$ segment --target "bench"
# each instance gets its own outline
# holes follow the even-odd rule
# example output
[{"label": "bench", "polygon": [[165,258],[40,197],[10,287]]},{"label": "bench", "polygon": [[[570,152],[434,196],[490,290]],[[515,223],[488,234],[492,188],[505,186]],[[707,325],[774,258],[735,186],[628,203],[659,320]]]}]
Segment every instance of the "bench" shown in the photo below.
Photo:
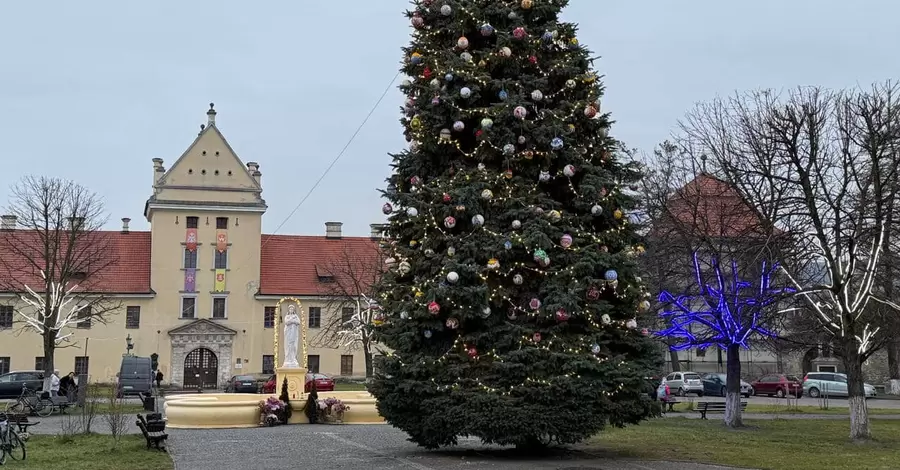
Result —
[{"label": "bench", "polygon": [[666,411],[670,412],[674,411],[674,406],[680,403],[679,401],[673,398],[670,398],[670,399],[663,402],[664,407],[665,407],[664,411]]},{"label": "bench", "polygon": [[[726,402],[705,402],[698,402],[695,407],[695,411],[699,412],[701,416],[701,419],[707,419],[706,417],[707,413],[724,413],[726,409]],[[747,402],[741,402],[740,406],[742,412],[746,410]]]},{"label": "bench", "polygon": [[20,433],[27,433],[29,427],[36,425],[40,423],[40,421],[29,421],[27,413],[6,413],[8,421],[13,424],[17,427]]},{"label": "bench", "polygon": [[160,445],[167,440],[168,435],[165,431],[165,422],[161,420],[148,420],[142,415],[138,414],[136,424],[140,430],[146,441],[148,451],[153,445],[158,450],[165,451],[165,445]]}]

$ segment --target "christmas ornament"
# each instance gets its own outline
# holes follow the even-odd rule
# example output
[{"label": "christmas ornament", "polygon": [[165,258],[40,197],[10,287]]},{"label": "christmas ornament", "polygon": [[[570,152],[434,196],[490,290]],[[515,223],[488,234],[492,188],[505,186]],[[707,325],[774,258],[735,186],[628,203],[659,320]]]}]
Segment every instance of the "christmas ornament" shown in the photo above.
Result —
[{"label": "christmas ornament", "polygon": [[556,311],[555,316],[556,320],[560,322],[564,322],[569,320],[570,316],[567,311],[563,308],[560,308]]},{"label": "christmas ornament", "polygon": [[531,8],[533,4],[533,0],[522,0],[521,3],[521,8],[526,10]]},{"label": "christmas ornament", "polygon": [[507,316],[509,320],[515,320],[517,317],[517,313],[515,308],[514,307],[510,307],[508,311]]},{"label": "christmas ornament", "polygon": [[486,318],[490,316],[491,314],[491,309],[488,305],[481,310],[481,316],[482,318]]},{"label": "christmas ornament", "polygon": [[485,118],[481,120],[481,127],[484,129],[490,129],[493,125],[493,121],[489,118]]},{"label": "christmas ornament", "polygon": [[410,184],[414,186],[417,186],[422,184],[422,180],[421,177],[417,176],[412,176],[410,179]]},{"label": "christmas ornament", "polygon": [[532,91],[531,96],[532,100],[537,101],[541,101],[543,98],[543,93],[539,90],[536,90]]},{"label": "christmas ornament", "polygon": [[517,141],[520,145],[524,145],[526,143],[526,139],[524,135],[520,135],[519,137],[518,135]]},{"label": "christmas ornament", "polygon": [[511,49],[508,47],[502,47],[500,50],[500,55],[503,57],[507,57],[507,58],[511,56]]},{"label": "christmas ornament", "polygon": [[409,245],[411,248],[415,248],[418,244],[417,240],[410,240]]},{"label": "christmas ornament", "polygon": [[410,57],[410,61],[413,65],[417,65],[419,64],[423,61],[423,57],[420,53],[416,52],[413,52]]},{"label": "christmas ornament", "polygon": [[387,257],[384,261],[385,266],[390,269],[391,268],[396,264],[396,259],[392,257]]},{"label": "christmas ornament", "polygon": [[565,85],[567,88],[571,89],[575,88],[576,84],[575,80],[571,79],[567,79],[569,80],[566,80]]},{"label": "christmas ornament", "polygon": [[601,322],[604,324],[609,324],[611,323],[611,319],[609,315],[607,314],[603,314],[601,318]]},{"label": "christmas ornament", "polygon": [[484,223],[484,218],[482,215],[478,214],[472,217],[472,225],[476,227],[481,227]]},{"label": "christmas ornament", "polygon": [[489,189],[484,189],[481,194],[482,199],[488,200],[492,199],[493,195],[492,191]]},{"label": "christmas ornament", "polygon": [[479,61],[478,64],[479,67],[485,67],[487,65],[486,61],[484,61],[483,59]]},{"label": "christmas ornament", "polygon": [[573,238],[572,236],[568,234],[564,234],[561,238],[560,241],[560,245],[564,248],[570,248],[573,242]]},{"label": "christmas ornament", "polygon": [[558,222],[561,218],[561,213],[557,210],[551,210],[548,214],[548,218],[553,222]]},{"label": "christmas ornament", "polygon": [[440,103],[440,97],[437,95],[435,95],[432,99],[431,104],[435,106],[439,105]]},{"label": "christmas ornament", "polygon": [[474,359],[475,358],[478,356],[478,352],[476,348],[474,347],[471,347],[467,348],[467,353],[469,357]]},{"label": "christmas ornament", "polygon": [[591,352],[594,354],[599,354],[601,350],[600,346],[598,344],[594,343],[591,347]]},{"label": "christmas ornament", "polygon": [[446,128],[445,128],[440,131],[439,136],[440,139],[445,141],[451,139],[451,135],[452,135],[450,130]]},{"label": "christmas ornament", "polygon": [[414,116],[410,121],[410,125],[413,129],[417,129],[421,127],[421,120],[418,116]]},{"label": "christmas ornament", "polygon": [[454,77],[451,73],[447,73],[444,78],[445,78],[445,81],[450,82],[452,82],[454,78]]},{"label": "christmas ornament", "polygon": [[570,124],[567,125],[566,129],[566,133],[569,134],[573,133],[576,130],[575,125],[570,123]]},{"label": "christmas ornament", "polygon": [[442,198],[443,202],[447,203],[451,202],[451,198],[450,194],[446,193],[443,193]]},{"label": "christmas ornament", "polygon": [[487,264],[487,268],[492,270],[496,270],[500,268],[500,264],[499,262],[496,258],[492,258],[488,260]]},{"label": "christmas ornament", "polygon": [[566,176],[571,178],[575,175],[576,171],[575,167],[573,165],[569,164],[570,165],[566,165],[563,169],[563,174]]},{"label": "christmas ornament", "polygon": [[513,281],[515,285],[521,285],[523,282],[523,276],[520,274],[515,274],[513,278]]},{"label": "christmas ornament", "polygon": [[605,245],[601,245],[600,247],[600,251],[604,253],[607,253],[609,250],[607,246]]},{"label": "christmas ornament", "polygon": [[516,118],[520,119],[524,119],[526,118],[528,113],[526,108],[522,106],[516,106],[518,107],[514,108],[513,114]]},{"label": "christmas ornament", "polygon": [[513,220],[511,224],[511,227],[516,230],[520,228],[521,228],[521,222],[518,220]]},{"label": "christmas ornament", "polygon": [[637,323],[635,319],[629,319],[626,323],[626,327],[630,329],[634,329],[637,328]]},{"label": "christmas ornament", "polygon": [[505,144],[502,149],[504,154],[508,155],[512,155],[515,151],[515,146],[512,144]]},{"label": "christmas ornament", "polygon": [[503,90],[502,90],[498,93],[498,97],[501,101],[505,101],[508,97],[508,95],[507,91]]},{"label": "christmas ornament", "polygon": [[530,160],[533,158],[533,151],[529,150],[526,150],[522,152],[523,159]]},{"label": "christmas ornament", "polygon": [[466,210],[466,206],[464,205],[457,205],[455,208],[456,211],[461,212],[465,211]]},{"label": "christmas ornament", "polygon": [[535,332],[533,335],[532,340],[533,338],[533,342],[538,343],[541,341],[542,337],[541,333],[539,332]]},{"label": "christmas ornament", "polygon": [[433,249],[431,249],[429,248],[425,250],[424,253],[426,256],[427,257],[433,257],[435,253]]},{"label": "christmas ornament", "polygon": [[598,98],[594,103],[592,106],[596,109],[598,113],[602,109],[601,106],[601,100]]},{"label": "christmas ornament", "polygon": [[428,305],[428,310],[432,315],[436,315],[439,314],[440,310],[440,305],[435,301],[431,301]]},{"label": "christmas ornament", "polygon": [[480,28],[480,33],[484,36],[489,36],[494,33],[494,28],[489,24],[485,23]]},{"label": "christmas ornament", "polygon": [[423,331],[423,334],[426,339],[430,339],[432,336],[432,331],[427,329]]},{"label": "christmas ornament", "polygon": [[537,310],[540,309],[541,304],[540,300],[536,298],[532,298],[529,303],[529,307],[533,310]]},{"label": "christmas ornament", "polygon": [[547,171],[542,170],[539,174],[539,178],[538,178],[540,182],[545,182],[549,181],[551,177],[549,172]]},{"label": "christmas ornament", "polygon": [[382,325],[385,321],[385,317],[384,314],[378,313],[380,314],[375,314],[372,321],[373,325],[378,326]]},{"label": "christmas ornament", "polygon": [[533,257],[534,261],[542,264],[546,261],[545,260],[549,261],[549,257],[546,252],[542,249],[535,249]]},{"label": "christmas ornament", "polygon": [[521,27],[516,27],[513,31],[513,37],[517,39],[524,39],[527,35],[525,28],[520,26]]},{"label": "christmas ornament", "polygon": [[618,220],[622,219],[624,215],[624,214],[620,209],[616,209],[614,212],[614,218]]},{"label": "christmas ornament", "polygon": [[651,307],[650,301],[644,300],[639,303],[639,304],[638,308],[640,312],[647,312]]},{"label": "christmas ornament", "polygon": [[589,118],[594,118],[597,114],[597,109],[592,106],[588,105],[590,106],[585,107],[584,111],[584,115]]},{"label": "christmas ornament", "polygon": [[537,57],[533,55],[532,55],[528,57],[528,61],[532,64],[536,64],[537,62]]},{"label": "christmas ornament", "polygon": [[468,52],[462,52],[464,53],[460,54],[460,58],[466,62],[471,62],[473,58],[471,54]]},{"label": "christmas ornament", "polygon": [[452,13],[452,9],[450,5],[445,4],[441,7],[440,11],[442,15],[446,16],[450,16]]},{"label": "christmas ornament", "polygon": [[418,212],[416,208],[411,207],[407,209],[407,215],[411,217],[416,217],[418,214]]},{"label": "christmas ornament", "polygon": [[552,149],[557,150],[561,149],[563,146],[563,142],[562,138],[558,137],[554,137],[556,138],[552,139],[550,144]]},{"label": "christmas ornament", "polygon": [[464,87],[460,89],[460,96],[463,98],[469,98],[471,95],[471,89],[467,87]]},{"label": "christmas ornament", "polygon": [[447,281],[453,284],[457,283],[459,279],[459,274],[454,271],[452,271],[448,273],[446,277]]},{"label": "christmas ornament", "polygon": [[457,43],[457,47],[462,50],[463,50],[467,49],[469,45],[469,41],[468,40],[465,36],[461,36],[458,40]]},{"label": "christmas ornament", "polygon": [[590,286],[592,287],[589,287],[586,293],[586,297],[590,300],[596,300],[600,297],[600,292],[598,288],[594,286]]},{"label": "christmas ornament", "polygon": [[447,250],[447,256],[450,257],[451,257],[455,255],[456,251],[454,247],[448,247]]},{"label": "christmas ornament", "polygon": [[420,145],[421,144],[417,141],[413,141],[411,142],[410,143],[409,148],[411,152],[416,152],[418,149]]},{"label": "christmas ornament", "polygon": [[606,271],[604,276],[607,282],[608,281],[616,281],[618,277],[618,275],[616,271],[612,269]]},{"label": "christmas ornament", "polygon": [[382,212],[386,215],[388,215],[392,213],[393,209],[391,204],[389,203],[385,203],[382,207]]},{"label": "christmas ornament", "polygon": [[513,173],[511,169],[507,169],[504,173],[504,177],[507,179],[511,179],[513,177]]},{"label": "christmas ornament", "polygon": [[456,223],[456,219],[452,216],[447,216],[444,220],[444,224],[446,228],[451,229],[455,227]]},{"label": "christmas ornament", "polygon": [[398,271],[401,275],[405,275],[409,273],[411,269],[411,267],[410,263],[406,261],[402,261],[399,265],[398,267]]},{"label": "christmas ornament", "polygon": [[544,42],[548,42],[548,43],[553,41],[554,36],[553,32],[549,31],[545,31],[542,35],[542,39]]},{"label": "christmas ornament", "polygon": [[597,216],[601,215],[603,212],[603,208],[599,205],[593,205],[591,209],[591,211],[592,215]]},{"label": "christmas ornament", "polygon": [[412,82],[409,78],[404,78],[401,82],[401,87],[407,87],[411,86]]},{"label": "christmas ornament", "polygon": [[[436,78],[435,78],[431,80],[430,83],[431,88],[436,89],[440,88],[441,85],[439,80]],[[435,101],[431,101],[435,104],[437,104],[433,102]],[[439,99],[438,97],[438,101],[439,103]]]},{"label": "christmas ornament", "polygon": [[465,124],[461,121],[455,121],[453,125],[453,130],[459,132],[464,130],[465,128]]},{"label": "christmas ornament", "polygon": [[485,166],[484,163],[479,163],[477,166],[478,170],[482,170],[481,171],[485,170]]},{"label": "christmas ornament", "polygon": [[517,14],[513,11],[510,11],[507,16],[508,16],[508,19],[513,20],[517,18]]},{"label": "christmas ornament", "polygon": [[459,325],[459,321],[455,318],[450,318],[446,320],[445,324],[448,329],[457,329]]},{"label": "christmas ornament", "polygon": [[400,318],[403,320],[405,320],[409,318],[408,312],[404,311],[401,311],[400,314]]},{"label": "christmas ornament", "polygon": [[427,66],[423,69],[423,76],[426,80],[427,79],[431,78],[432,72],[431,68]]},{"label": "christmas ornament", "polygon": [[504,242],[504,246],[505,250],[511,250],[513,246],[512,242],[509,240],[508,240]]}]

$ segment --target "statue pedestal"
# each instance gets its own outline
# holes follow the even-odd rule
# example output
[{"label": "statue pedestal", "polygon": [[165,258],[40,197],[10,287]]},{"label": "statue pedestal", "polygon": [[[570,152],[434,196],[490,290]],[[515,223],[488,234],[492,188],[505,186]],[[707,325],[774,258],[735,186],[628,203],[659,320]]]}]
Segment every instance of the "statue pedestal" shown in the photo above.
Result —
[{"label": "statue pedestal", "polygon": [[288,383],[287,387],[289,398],[292,402],[298,402],[305,399],[305,377],[308,370],[304,368],[276,368],[276,383],[275,396],[280,396],[284,380],[286,379]]}]

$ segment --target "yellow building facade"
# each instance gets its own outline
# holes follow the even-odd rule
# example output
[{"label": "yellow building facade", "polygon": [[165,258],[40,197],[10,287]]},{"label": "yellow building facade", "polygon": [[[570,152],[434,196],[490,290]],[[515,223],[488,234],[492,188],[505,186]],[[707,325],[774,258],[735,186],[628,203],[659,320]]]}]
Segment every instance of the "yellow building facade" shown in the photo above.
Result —
[{"label": "yellow building facade", "polygon": [[[328,222],[324,236],[263,235],[261,221],[267,209],[258,162],[242,162],[216,125],[216,112],[211,104],[206,124],[184,153],[167,168],[163,159],[153,158],[151,192],[143,211],[151,227],[149,232],[130,231],[125,218],[121,230],[109,232],[118,255],[115,274],[103,291],[118,307],[105,324],[95,321],[72,330],[71,341],[55,353],[55,366],[62,372],[88,373],[92,382],[114,382],[129,337],[134,346],[131,354],[145,357],[157,352],[165,382],[188,388],[222,388],[232,375],[274,372],[276,305],[283,297],[299,298],[309,331],[309,369],[333,376],[365,377],[365,361],[359,347],[340,347],[329,326],[353,313],[351,298],[336,288],[335,272],[355,269],[334,267],[376,255],[378,237],[344,237],[337,222]],[[0,371],[42,369],[42,341],[38,334],[25,328],[14,310],[24,308],[14,292],[0,293]],[[6,216],[3,230],[16,230],[15,221]]]}]

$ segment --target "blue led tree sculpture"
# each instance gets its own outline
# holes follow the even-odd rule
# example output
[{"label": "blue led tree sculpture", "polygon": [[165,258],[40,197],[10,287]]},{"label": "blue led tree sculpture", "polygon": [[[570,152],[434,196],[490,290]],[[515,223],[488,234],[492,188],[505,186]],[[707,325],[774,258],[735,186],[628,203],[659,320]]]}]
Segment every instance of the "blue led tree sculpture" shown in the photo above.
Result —
[{"label": "blue led tree sculpture", "polygon": [[657,336],[668,337],[672,342],[671,349],[678,350],[718,347],[726,351],[726,403],[725,424],[732,427],[742,426],[740,411],[740,384],[741,366],[739,353],[741,348],[749,348],[753,337],[774,337],[775,333],[770,328],[778,311],[776,304],[794,289],[772,286],[772,280],[779,267],[777,263],[762,263],[758,282],[754,284],[740,279],[737,261],[732,261],[730,272],[724,272],[717,259],[712,259],[707,273],[702,269],[698,254],[693,254],[693,267],[698,289],[698,293],[674,295],[668,291],[661,292],[658,300],[667,306],[659,315],[668,327],[656,333]]}]

